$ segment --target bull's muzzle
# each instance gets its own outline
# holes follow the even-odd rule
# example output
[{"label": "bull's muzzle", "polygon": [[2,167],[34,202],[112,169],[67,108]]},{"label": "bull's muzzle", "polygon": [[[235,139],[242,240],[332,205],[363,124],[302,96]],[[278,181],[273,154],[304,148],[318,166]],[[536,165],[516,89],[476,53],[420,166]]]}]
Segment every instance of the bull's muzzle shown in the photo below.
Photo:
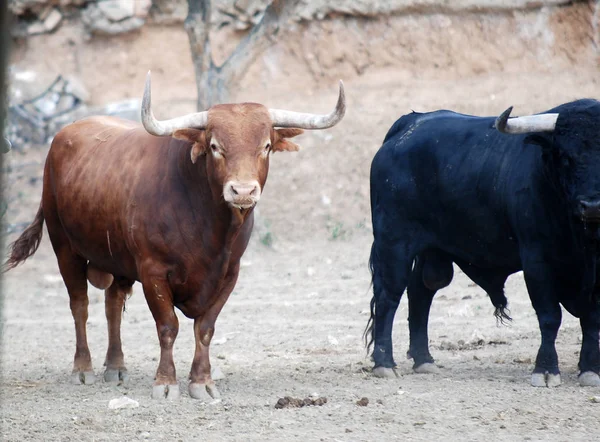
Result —
[{"label": "bull's muzzle", "polygon": [[579,202],[579,212],[584,222],[600,222],[600,200],[587,200],[581,199]]},{"label": "bull's muzzle", "polygon": [[247,181],[243,182],[237,181],[228,181],[225,185],[223,194],[226,202],[232,206],[241,209],[247,209],[252,207],[259,201],[261,193],[261,187],[257,181]]}]

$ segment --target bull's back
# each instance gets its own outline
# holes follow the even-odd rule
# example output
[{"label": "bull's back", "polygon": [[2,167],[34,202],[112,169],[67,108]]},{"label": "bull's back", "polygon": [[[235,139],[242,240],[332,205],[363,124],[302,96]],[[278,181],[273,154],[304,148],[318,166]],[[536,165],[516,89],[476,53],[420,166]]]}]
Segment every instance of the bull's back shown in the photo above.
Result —
[{"label": "bull's back", "polygon": [[[507,254],[506,246],[511,230],[507,207],[512,203],[508,200],[513,182],[512,146],[506,145],[508,138],[493,129],[493,118],[471,117],[447,111],[439,111],[426,114],[409,114],[398,120],[390,130],[383,145],[374,158],[371,169],[371,202],[374,228],[381,237],[405,237],[407,233],[387,232],[395,229],[421,233],[431,247],[439,247],[452,254],[468,258],[489,256],[494,250]],[[516,249],[509,253],[512,257],[516,257]]]},{"label": "bull's back", "polygon": [[99,267],[124,276],[134,277],[135,266],[131,248],[135,219],[131,219],[135,212],[136,198],[135,193],[141,179],[149,179],[145,170],[153,170],[158,173],[158,152],[151,152],[153,140],[138,124],[110,117],[93,117],[75,123],[66,127],[57,134],[53,141],[47,157],[44,182],[43,208],[50,232],[60,230],[66,235],[72,248]]}]

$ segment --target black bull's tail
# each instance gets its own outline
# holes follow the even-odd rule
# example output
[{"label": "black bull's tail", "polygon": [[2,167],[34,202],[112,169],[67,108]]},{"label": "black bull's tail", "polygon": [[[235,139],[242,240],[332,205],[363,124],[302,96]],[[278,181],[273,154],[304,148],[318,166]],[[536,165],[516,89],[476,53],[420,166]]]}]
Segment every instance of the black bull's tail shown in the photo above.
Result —
[{"label": "black bull's tail", "polygon": [[3,273],[17,266],[35,253],[39,246],[42,238],[44,218],[41,204],[40,207],[33,221],[25,230],[16,241],[13,242],[10,247],[10,256],[2,268],[2,273]]},{"label": "black bull's tail", "polygon": [[363,334],[363,336],[368,353],[374,341],[373,331],[374,333],[374,326],[376,305],[377,297],[381,294],[377,293],[380,291],[379,284],[376,283],[374,263],[377,259],[375,248],[375,246],[373,243],[371,250],[369,261],[369,267],[371,274],[371,283],[370,288],[373,288],[373,296],[370,302],[370,316],[367,325]]}]

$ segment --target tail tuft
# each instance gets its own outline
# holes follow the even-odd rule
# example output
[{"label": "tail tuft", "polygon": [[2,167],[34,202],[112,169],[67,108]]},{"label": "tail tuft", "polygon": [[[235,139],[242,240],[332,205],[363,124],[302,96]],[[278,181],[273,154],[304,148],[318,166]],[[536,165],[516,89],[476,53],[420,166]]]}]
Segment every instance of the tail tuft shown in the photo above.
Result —
[{"label": "tail tuft", "polygon": [[506,305],[499,305],[495,307],[494,315],[495,317],[498,325],[509,325],[510,322],[512,322],[512,318],[510,315],[510,311],[507,307]]}]

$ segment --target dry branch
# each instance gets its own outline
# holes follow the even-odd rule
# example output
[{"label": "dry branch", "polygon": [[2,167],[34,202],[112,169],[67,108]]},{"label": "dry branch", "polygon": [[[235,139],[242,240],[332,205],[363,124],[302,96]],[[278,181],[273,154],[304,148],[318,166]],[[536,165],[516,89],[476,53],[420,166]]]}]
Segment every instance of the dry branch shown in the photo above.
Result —
[{"label": "dry branch", "polygon": [[184,25],[189,37],[196,78],[198,93],[197,108],[200,112],[215,104],[227,101],[229,88],[239,80],[258,56],[274,43],[281,28],[291,16],[294,9],[301,0],[273,0],[266,10],[261,21],[253,27],[249,33],[240,43],[221,66],[216,66],[213,60],[210,45],[211,15],[211,0],[188,0],[188,14]]}]

